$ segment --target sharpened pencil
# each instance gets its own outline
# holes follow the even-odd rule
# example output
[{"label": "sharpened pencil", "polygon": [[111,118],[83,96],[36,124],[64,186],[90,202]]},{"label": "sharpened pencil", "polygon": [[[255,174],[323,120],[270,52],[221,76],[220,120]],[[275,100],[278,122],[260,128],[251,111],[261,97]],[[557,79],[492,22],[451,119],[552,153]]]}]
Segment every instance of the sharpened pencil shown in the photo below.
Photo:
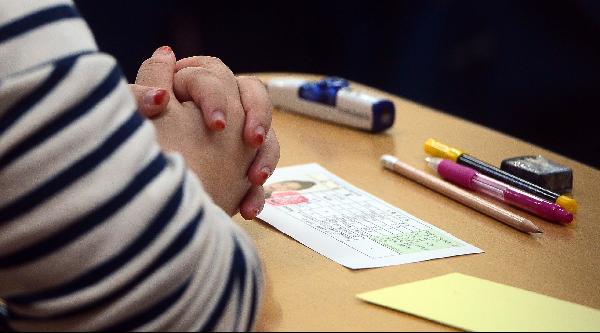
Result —
[{"label": "sharpened pencil", "polygon": [[506,224],[520,231],[527,233],[542,233],[542,230],[531,221],[527,219],[501,207],[443,180],[400,161],[396,157],[389,155],[382,155],[381,160],[384,167],[402,175],[428,188],[444,195],[471,208]]}]

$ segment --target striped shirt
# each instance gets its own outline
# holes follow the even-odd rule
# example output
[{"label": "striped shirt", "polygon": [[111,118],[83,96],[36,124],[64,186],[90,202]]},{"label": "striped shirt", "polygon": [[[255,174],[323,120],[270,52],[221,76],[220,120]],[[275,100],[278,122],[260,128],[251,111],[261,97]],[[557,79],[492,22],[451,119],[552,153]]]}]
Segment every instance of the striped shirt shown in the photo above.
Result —
[{"label": "striped shirt", "polygon": [[211,201],[198,179],[186,166],[180,154],[164,154],[158,146],[153,125],[139,116],[134,99],[114,59],[99,52],[89,29],[69,0],[1,0],[0,8],[0,298],[6,303],[5,316],[11,329],[33,331],[143,330],[230,331],[250,330],[253,326],[263,282],[259,259],[251,242],[227,215]]}]

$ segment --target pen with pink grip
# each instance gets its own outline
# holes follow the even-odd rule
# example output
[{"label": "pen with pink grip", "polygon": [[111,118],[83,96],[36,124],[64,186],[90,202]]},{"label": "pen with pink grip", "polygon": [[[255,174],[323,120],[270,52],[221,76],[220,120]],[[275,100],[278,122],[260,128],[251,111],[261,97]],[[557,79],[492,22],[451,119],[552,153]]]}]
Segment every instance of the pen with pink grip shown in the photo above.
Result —
[{"label": "pen with pink grip", "polygon": [[429,166],[438,172],[441,177],[455,184],[489,196],[532,213],[549,221],[565,224],[571,223],[573,219],[573,214],[567,211],[558,205],[549,201],[539,198],[521,190],[479,173],[469,167],[463,166],[449,160],[428,157],[426,160]]}]

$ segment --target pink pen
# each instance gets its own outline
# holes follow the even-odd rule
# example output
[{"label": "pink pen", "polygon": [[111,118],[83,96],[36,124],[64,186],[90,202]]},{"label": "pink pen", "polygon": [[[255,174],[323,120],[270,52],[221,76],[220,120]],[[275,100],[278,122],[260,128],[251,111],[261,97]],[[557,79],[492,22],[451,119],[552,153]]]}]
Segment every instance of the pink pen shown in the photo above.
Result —
[{"label": "pink pen", "polygon": [[573,214],[567,211],[558,205],[540,198],[479,173],[472,169],[449,160],[428,157],[426,160],[429,166],[438,172],[441,177],[453,183],[477,192],[486,194],[501,201],[525,210],[550,221],[565,224],[571,223],[573,219]]}]

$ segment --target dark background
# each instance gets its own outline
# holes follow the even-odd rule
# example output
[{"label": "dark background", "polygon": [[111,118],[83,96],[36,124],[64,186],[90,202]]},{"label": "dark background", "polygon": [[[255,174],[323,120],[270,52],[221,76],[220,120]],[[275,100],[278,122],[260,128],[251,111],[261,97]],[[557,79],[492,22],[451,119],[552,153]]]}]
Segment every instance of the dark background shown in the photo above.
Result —
[{"label": "dark background", "polygon": [[600,77],[600,1],[324,1],[287,2],[137,1],[75,1],[94,32],[101,50],[115,55],[132,83],[138,67],[159,46],[170,45],[179,57],[203,54],[220,57],[234,72],[288,71],[335,75],[360,82],[490,127],[596,167],[600,167],[600,140],[597,136]]}]

